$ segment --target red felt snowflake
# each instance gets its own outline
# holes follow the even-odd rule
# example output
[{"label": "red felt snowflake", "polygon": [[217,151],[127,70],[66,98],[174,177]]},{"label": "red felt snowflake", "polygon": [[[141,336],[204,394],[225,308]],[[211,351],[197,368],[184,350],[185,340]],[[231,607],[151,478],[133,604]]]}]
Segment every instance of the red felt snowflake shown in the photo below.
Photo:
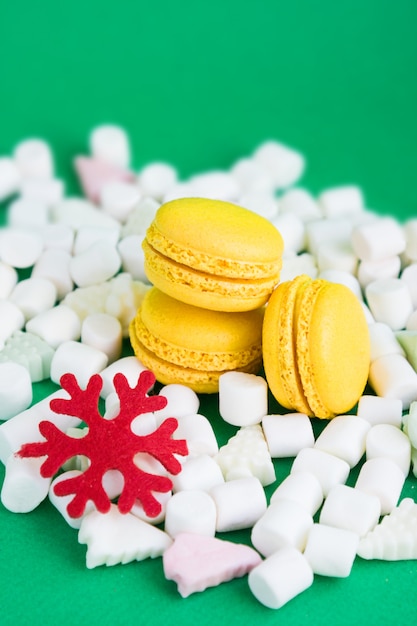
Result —
[{"label": "red felt snowflake", "polygon": [[88,426],[88,433],[82,438],[72,438],[48,421],[42,421],[38,427],[45,441],[24,444],[17,453],[21,457],[47,457],[40,469],[42,477],[52,477],[66,461],[77,455],[85,455],[90,461],[89,467],[80,475],[57,483],[54,488],[56,495],[61,496],[76,494],[67,507],[68,514],[74,518],[82,516],[88,499],[93,501],[98,511],[104,513],[109,511],[111,502],[102,485],[103,476],[108,470],[117,469],[124,475],[124,486],[118,500],[118,507],[121,513],[128,513],[137,500],[141,502],[146,514],[153,518],[161,512],[161,506],[152,492],[166,492],[172,490],[172,481],[166,476],[161,476],[144,471],[135,464],[134,458],[137,453],[147,453],[159,461],[168,472],[175,475],[181,471],[181,465],[174,455],[188,455],[186,440],[176,440],[171,437],[179,424],[175,418],[168,418],[152,433],[142,436],[134,434],[131,429],[132,420],[140,415],[164,408],[168,399],[159,395],[146,395],[156,380],[153,373],[147,370],[141,373],[136,387],[131,388],[123,374],[119,373],[114,376],[114,387],[120,401],[120,412],[114,419],[104,419],[97,408],[103,382],[101,376],[97,374],[92,376],[85,390],[80,388],[74,375],[69,373],[62,376],[60,384],[70,395],[70,399],[52,399],[49,407],[56,413],[77,416]]}]

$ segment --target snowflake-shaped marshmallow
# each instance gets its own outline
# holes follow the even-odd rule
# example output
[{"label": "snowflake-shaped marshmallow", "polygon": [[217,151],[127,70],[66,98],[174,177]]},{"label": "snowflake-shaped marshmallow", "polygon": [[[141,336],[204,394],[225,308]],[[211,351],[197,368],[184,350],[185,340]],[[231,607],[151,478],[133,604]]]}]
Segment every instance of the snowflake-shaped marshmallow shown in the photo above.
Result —
[{"label": "snowflake-shaped marshmallow", "polygon": [[99,397],[103,382],[99,373],[92,376],[85,390],[80,388],[74,375],[69,373],[62,376],[60,385],[70,394],[70,399],[53,399],[50,404],[51,410],[58,414],[78,416],[88,427],[87,433],[81,438],[70,437],[49,421],[42,421],[38,427],[45,441],[24,444],[17,453],[21,457],[47,457],[40,469],[42,477],[52,477],[67,460],[78,455],[85,455],[91,463],[80,475],[58,482],[53,489],[57,496],[75,495],[67,507],[68,514],[74,518],[82,516],[88,500],[92,501],[99,512],[105,513],[110,510],[111,502],[103,486],[103,476],[109,470],[120,470],[124,479],[124,485],[118,500],[118,508],[121,513],[128,513],[139,499],[148,517],[155,517],[160,513],[161,505],[152,492],[169,492],[172,488],[172,482],[169,477],[149,473],[135,465],[134,458],[137,453],[147,453],[159,461],[168,472],[176,476],[181,470],[181,464],[175,456],[188,454],[186,441],[171,438],[178,425],[176,418],[167,418],[155,431],[143,436],[136,435],[131,428],[132,421],[140,415],[165,408],[167,401],[165,397],[158,395],[146,395],[156,380],[154,374],[146,369],[140,375],[136,387],[130,387],[125,376],[119,372],[114,378],[114,387],[120,401],[120,412],[112,419],[104,419],[98,409]]}]

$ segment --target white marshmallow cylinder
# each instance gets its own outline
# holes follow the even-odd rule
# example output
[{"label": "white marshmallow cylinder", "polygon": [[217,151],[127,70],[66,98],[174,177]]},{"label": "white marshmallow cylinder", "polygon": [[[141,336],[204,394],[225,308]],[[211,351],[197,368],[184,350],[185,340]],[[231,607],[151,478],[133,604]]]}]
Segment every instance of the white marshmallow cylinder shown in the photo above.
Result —
[{"label": "white marshmallow cylinder", "polygon": [[10,295],[10,300],[16,304],[24,314],[26,321],[30,319],[41,312],[49,310],[54,306],[57,296],[57,290],[54,284],[49,279],[32,277],[23,280],[18,283]]},{"label": "white marshmallow cylinder", "polygon": [[271,220],[274,225],[279,231],[283,239],[285,254],[289,251],[293,251],[297,253],[301,252],[305,247],[306,239],[305,230],[305,226],[301,218],[296,215],[289,213],[280,213]]},{"label": "white marshmallow cylinder", "polygon": [[1,322],[0,327],[0,349],[2,345],[14,332],[23,328],[25,321],[24,315],[18,306],[9,300],[5,299],[0,301],[0,318]]},{"label": "white marshmallow cylinder", "polygon": [[310,530],[308,535],[306,547],[303,554],[313,570],[314,574],[331,577],[345,578],[350,575],[355,558],[359,542],[359,536],[355,533],[351,531],[322,524],[314,524]]},{"label": "white marshmallow cylinder", "polygon": [[171,491],[167,492],[154,492],[155,499],[159,502],[161,506],[161,510],[159,514],[153,517],[151,517],[144,512],[143,506],[139,500],[137,500],[130,511],[131,514],[140,519],[153,525],[156,525],[164,522],[166,515],[166,509],[168,502],[172,496],[172,492]]},{"label": "white marshmallow cylinder", "polygon": [[305,548],[308,533],[313,523],[313,518],[307,511],[305,507],[292,500],[280,499],[270,504],[265,512],[252,528],[251,537],[251,541],[256,550],[266,558],[278,550],[284,547],[293,547],[301,551]]},{"label": "white marshmallow cylinder", "polygon": [[49,280],[56,286],[58,298],[60,300],[73,290],[74,284],[70,272],[70,264],[72,257],[68,251],[60,248],[51,247],[44,250],[33,268],[31,276],[35,278],[44,278]]},{"label": "white marshmallow cylinder", "polygon": [[379,520],[381,512],[381,504],[379,498],[373,495],[367,494],[359,490],[349,486],[340,484],[334,486],[327,495],[320,513],[319,523],[351,531],[362,537],[375,527]]},{"label": "white marshmallow cylinder", "polygon": [[18,281],[18,275],[16,270],[11,266],[1,261],[0,262],[0,299],[7,299],[12,292],[16,285]]},{"label": "white marshmallow cylinder", "polygon": [[115,125],[108,124],[95,127],[90,134],[89,141],[89,145],[92,156],[96,158],[113,164],[122,168],[126,168],[129,166],[131,157],[130,152],[130,147],[128,135],[122,127]]},{"label": "white marshmallow cylinder", "polygon": [[7,198],[18,191],[21,183],[21,173],[14,159],[7,157],[0,157],[0,202]]},{"label": "white marshmallow cylinder", "polygon": [[0,363],[0,420],[7,420],[15,416],[28,408],[32,401],[33,396],[31,379],[29,371],[21,364],[10,361],[11,362]]},{"label": "white marshmallow cylinder", "polygon": [[401,280],[406,284],[410,292],[412,300],[414,310],[417,309],[417,262],[415,262],[410,265],[406,266],[403,270],[400,276]]},{"label": "white marshmallow cylinder", "polygon": [[413,306],[410,292],[407,286],[401,279],[392,278],[374,281],[367,286],[365,290],[368,305],[376,321],[385,323],[393,330],[399,330],[405,328],[408,318],[413,311]]},{"label": "white marshmallow cylinder", "polygon": [[376,457],[366,461],[362,466],[354,487],[368,494],[377,496],[381,504],[381,515],[385,515],[391,513],[398,504],[405,481],[406,476],[398,463],[387,457]]},{"label": "white marshmallow cylinder", "polygon": [[112,216],[120,222],[124,222],[132,211],[137,205],[141,198],[141,191],[137,185],[124,181],[109,181],[103,185],[99,192],[100,198],[100,204],[104,212]]},{"label": "white marshmallow cylinder", "polygon": [[411,446],[410,441],[406,434],[400,429],[389,424],[379,424],[371,428],[367,434],[366,443],[366,460],[382,457],[388,458],[395,462],[406,477],[409,473],[411,460]]},{"label": "white marshmallow cylinder", "polygon": [[51,366],[51,380],[59,385],[62,375],[69,372],[73,373],[80,387],[85,389],[91,376],[102,371],[108,365],[108,358],[105,353],[90,346],[74,341],[68,341],[61,344],[57,349],[52,359]]},{"label": "white marshmallow cylinder", "polygon": [[45,459],[43,458],[21,458],[15,455],[11,455],[6,461],[5,470],[5,476],[1,492],[1,503],[10,511],[16,513],[26,513],[32,511],[47,497],[51,480],[51,478],[43,478],[40,473],[40,468]]},{"label": "white marshmallow cylinder", "polygon": [[274,185],[275,189],[283,189],[292,185],[301,177],[305,167],[305,160],[302,154],[283,144],[272,140],[261,143],[261,145],[253,152],[253,157],[256,162],[268,172]]},{"label": "white marshmallow cylinder", "polygon": [[64,198],[65,185],[63,180],[55,178],[29,178],[23,180],[21,184],[20,191],[22,199],[42,204],[46,207],[49,216],[49,209]]},{"label": "white marshmallow cylinder", "polygon": [[172,495],[167,503],[165,515],[165,521],[164,530],[174,539],[179,533],[189,532],[214,537],[216,526],[216,507],[214,502],[210,495],[205,491],[193,490],[182,491]]},{"label": "white marshmallow cylinder", "polygon": [[390,279],[398,278],[401,268],[401,258],[397,256],[387,258],[376,261],[362,261],[358,264],[357,271],[357,277],[362,289],[366,289],[369,284],[377,280]]},{"label": "white marshmallow cylinder", "polygon": [[123,271],[129,273],[132,277],[133,280],[139,280],[146,283],[149,282],[145,272],[144,263],[144,252],[141,245],[144,236],[132,234],[122,238],[118,243],[117,248],[121,258],[122,266]]},{"label": "white marshmallow cylinder", "polygon": [[305,223],[311,220],[321,218],[321,211],[316,201],[310,192],[302,188],[290,188],[280,197],[279,204],[280,213],[291,213],[298,216]]},{"label": "white marshmallow cylinder", "polygon": [[373,361],[370,366],[369,377],[369,383],[379,397],[399,399],[402,403],[404,409],[408,409],[411,402],[417,400],[417,374],[405,357],[399,354],[389,354],[391,355],[382,356]]},{"label": "white marshmallow cylinder", "polygon": [[130,387],[135,387],[138,382],[140,374],[146,369],[140,361],[134,356],[128,356],[119,359],[108,365],[100,372],[103,384],[100,396],[105,399],[111,394],[115,392],[114,383],[114,377],[117,373],[121,373],[125,376]]},{"label": "white marshmallow cylinder", "polygon": [[385,398],[380,396],[364,395],[358,401],[357,415],[362,418],[367,420],[372,426],[378,424],[387,423],[397,427],[401,427],[402,419],[402,401],[397,398]]},{"label": "white marshmallow cylinder", "polygon": [[210,494],[216,504],[217,512],[216,532],[224,532],[247,528],[251,528],[264,513],[267,507],[266,496],[261,482],[256,477],[249,477],[229,481],[211,488]]},{"label": "white marshmallow cylinder", "polygon": [[0,231],[0,260],[8,264],[17,269],[27,269],[34,265],[39,258],[43,249],[43,241],[41,235],[35,231],[30,231],[25,229],[15,228],[6,228]]},{"label": "white marshmallow cylinder", "polygon": [[272,458],[276,458],[295,457],[302,449],[314,446],[314,435],[311,421],[307,415],[300,413],[290,413],[283,415],[265,415],[262,420],[262,426],[265,438]]},{"label": "white marshmallow cylinder", "polygon": [[178,439],[185,439],[187,442],[189,457],[193,456],[197,456],[201,454],[206,454],[213,456],[217,454],[219,450],[218,443],[212,426],[209,420],[204,416],[200,414],[194,414],[177,417],[178,422],[178,426],[176,430],[173,434],[173,438]]},{"label": "white marshmallow cylinder", "polygon": [[20,197],[8,206],[7,215],[7,224],[12,227],[25,229],[40,228],[47,225],[49,217],[49,211],[46,204],[38,200],[24,198]]},{"label": "white marshmallow cylinder", "polygon": [[222,374],[219,378],[219,411],[222,418],[227,422],[236,426],[247,426],[260,423],[263,417],[267,414],[268,408],[268,388],[265,379],[259,376],[242,372],[232,371]]},{"label": "white marshmallow cylinder", "polygon": [[150,197],[162,201],[163,198],[176,183],[178,178],[178,175],[176,169],[168,163],[160,162],[153,162],[144,166],[139,175],[139,186],[144,196]]},{"label": "white marshmallow cylinder", "polygon": [[91,246],[99,242],[105,242],[111,246],[115,247],[118,244],[120,228],[116,227],[99,227],[91,225],[84,226],[81,226],[77,231],[74,240],[72,255],[77,256],[84,253]]},{"label": "white marshmallow cylinder", "polygon": [[406,242],[403,230],[397,221],[388,217],[374,220],[355,227],[352,233],[352,245],[355,252],[360,259],[374,261],[394,256],[400,254],[405,250]]},{"label": "white marshmallow cylinder", "polygon": [[183,417],[189,415],[193,415],[197,413],[200,405],[200,401],[198,395],[190,388],[185,385],[172,383],[164,386],[160,390],[159,395],[165,397],[167,400],[167,405],[163,408],[155,412],[155,417],[158,424],[168,417]]},{"label": "white marshmallow cylinder", "polygon": [[249,587],[252,593],[260,603],[271,609],[278,609],[311,586],[314,578],[312,569],[304,555],[294,548],[289,547],[280,550],[266,559],[262,563],[251,570],[248,577]]},{"label": "white marshmallow cylinder", "polygon": [[346,270],[339,269],[329,268],[320,271],[318,278],[327,280],[334,283],[338,284],[342,284],[349,288],[356,296],[361,303],[363,300],[363,296],[361,286],[358,280],[354,274],[354,270]]},{"label": "white marshmallow cylinder", "polygon": [[357,464],[365,453],[366,437],[371,426],[367,421],[357,416],[351,415],[342,415],[336,417],[329,422],[318,437],[315,443],[316,448],[333,455],[346,461],[352,469]]},{"label": "white marshmallow cylinder", "polygon": [[341,272],[352,275],[356,272],[358,261],[356,256],[348,243],[344,242],[334,243],[336,244],[327,243],[318,248],[317,262],[320,273],[328,271]]},{"label": "white marshmallow cylinder", "polygon": [[102,283],[111,278],[117,273],[121,266],[121,260],[119,255],[115,246],[104,240],[99,240],[93,244],[83,252],[73,257],[70,261],[69,268],[70,274],[75,284],[79,287],[86,287]]},{"label": "white marshmallow cylinder", "polygon": [[81,334],[81,322],[74,310],[64,304],[60,304],[31,318],[26,325],[26,330],[38,336],[55,349],[67,341],[75,341],[79,339]]},{"label": "white marshmallow cylinder", "polygon": [[381,356],[396,354],[405,355],[404,351],[397,339],[393,330],[388,324],[381,322],[377,322],[369,324],[370,350],[370,361],[373,361]]},{"label": "white marshmallow cylinder", "polygon": [[295,458],[291,468],[291,473],[301,471],[314,473],[320,484],[325,498],[328,494],[335,485],[345,483],[348,477],[350,470],[349,464],[344,460],[316,448],[305,448],[299,452]]},{"label": "white marshmallow cylinder", "polygon": [[81,342],[99,350],[107,355],[108,359],[108,363],[111,363],[119,358],[122,350],[122,328],[118,319],[105,313],[95,313],[87,316],[82,323],[81,330]]},{"label": "white marshmallow cylinder", "polygon": [[193,457],[187,457],[185,461],[182,465],[182,469],[180,473],[171,477],[174,493],[186,490],[199,490],[209,492],[216,485],[224,483],[224,478],[220,467],[212,457],[206,454]]},{"label": "white marshmallow cylinder", "polygon": [[298,471],[290,474],[283,480],[271,495],[270,500],[270,504],[277,502],[279,500],[291,500],[304,507],[311,516],[314,516],[322,504],[324,499],[322,489],[320,483],[317,478],[313,473],[309,472]]},{"label": "white marshmallow cylinder", "polygon": [[354,185],[346,185],[327,189],[321,192],[318,198],[318,202],[324,216],[331,218],[348,215],[353,215],[364,210],[364,204],[363,195],[361,189]]},{"label": "white marshmallow cylinder", "polygon": [[48,144],[42,139],[35,138],[23,140],[15,148],[13,154],[16,164],[20,171],[23,178],[52,178],[54,173],[54,167],[52,153]]}]

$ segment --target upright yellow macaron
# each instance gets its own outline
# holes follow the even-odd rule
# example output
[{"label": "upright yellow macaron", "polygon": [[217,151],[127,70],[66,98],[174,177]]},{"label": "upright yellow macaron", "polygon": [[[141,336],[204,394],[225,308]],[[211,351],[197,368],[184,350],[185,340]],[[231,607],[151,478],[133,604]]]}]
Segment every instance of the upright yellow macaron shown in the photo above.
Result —
[{"label": "upright yellow macaron", "polygon": [[227,313],[192,306],[172,298],[153,286],[144,297],[142,304],[130,325],[129,334],[134,353],[142,363],[155,374],[156,379],[163,384],[177,383],[186,385],[199,393],[213,393],[218,391],[218,381],[221,374],[229,370],[238,370],[250,373],[256,373],[260,370],[262,362],[262,329],[264,308],[245,312]]},{"label": "upright yellow macaron", "polygon": [[284,407],[321,418],[330,418],[348,411],[355,405],[363,392],[368,378],[370,359],[370,343],[368,327],[364,312],[357,298],[346,286],[319,279],[314,280],[302,274],[293,280],[281,283],[273,293],[266,308],[263,329],[263,358],[265,373],[271,391],[279,403]]},{"label": "upright yellow macaron", "polygon": [[283,246],[283,241],[279,232],[268,220],[249,210],[228,202],[198,198],[185,198],[166,203],[159,208],[143,242],[146,273],[151,283],[170,296],[189,304],[213,310],[235,312],[255,309],[265,305],[279,279]]}]

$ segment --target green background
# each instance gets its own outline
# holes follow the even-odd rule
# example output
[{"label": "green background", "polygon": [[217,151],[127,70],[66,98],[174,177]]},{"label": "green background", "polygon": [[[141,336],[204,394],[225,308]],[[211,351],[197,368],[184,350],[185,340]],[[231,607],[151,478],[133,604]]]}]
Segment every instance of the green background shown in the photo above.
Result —
[{"label": "green background", "polygon": [[[166,160],[177,167],[182,177],[209,169],[226,168],[267,139],[278,139],[305,153],[308,168],[300,184],[317,193],[328,186],[352,183],[361,185],[369,208],[403,218],[417,215],[416,175],[417,171],[417,0],[288,1],[266,0],[242,3],[226,0],[145,3],[123,0],[114,3],[93,1],[3,3],[2,4],[0,11],[0,155],[9,155],[17,142],[32,135],[46,139],[53,147],[58,174],[66,179],[68,193],[79,193],[72,166],[73,155],[87,152],[89,131],[98,124],[111,122],[124,126],[130,134],[134,165],[137,169],[152,160]],[[85,567],[85,546],[78,545],[76,534],[47,502],[29,515],[13,515],[0,506],[0,624],[86,623],[115,625],[180,623],[271,624],[396,624],[416,617],[417,561],[394,563],[356,561],[350,578],[342,580],[316,577],[313,587],[277,612],[264,608],[248,592],[246,577],[182,600],[173,583],[163,580],[161,559],[89,571]],[[218,417],[216,397],[203,397],[201,411],[211,417],[222,444],[232,432]],[[276,463],[278,478],[285,476],[291,461]],[[46,384],[35,386],[37,400],[52,389]],[[409,477],[403,495],[413,495],[416,480]],[[249,532],[233,533],[233,541],[248,541]]]}]

